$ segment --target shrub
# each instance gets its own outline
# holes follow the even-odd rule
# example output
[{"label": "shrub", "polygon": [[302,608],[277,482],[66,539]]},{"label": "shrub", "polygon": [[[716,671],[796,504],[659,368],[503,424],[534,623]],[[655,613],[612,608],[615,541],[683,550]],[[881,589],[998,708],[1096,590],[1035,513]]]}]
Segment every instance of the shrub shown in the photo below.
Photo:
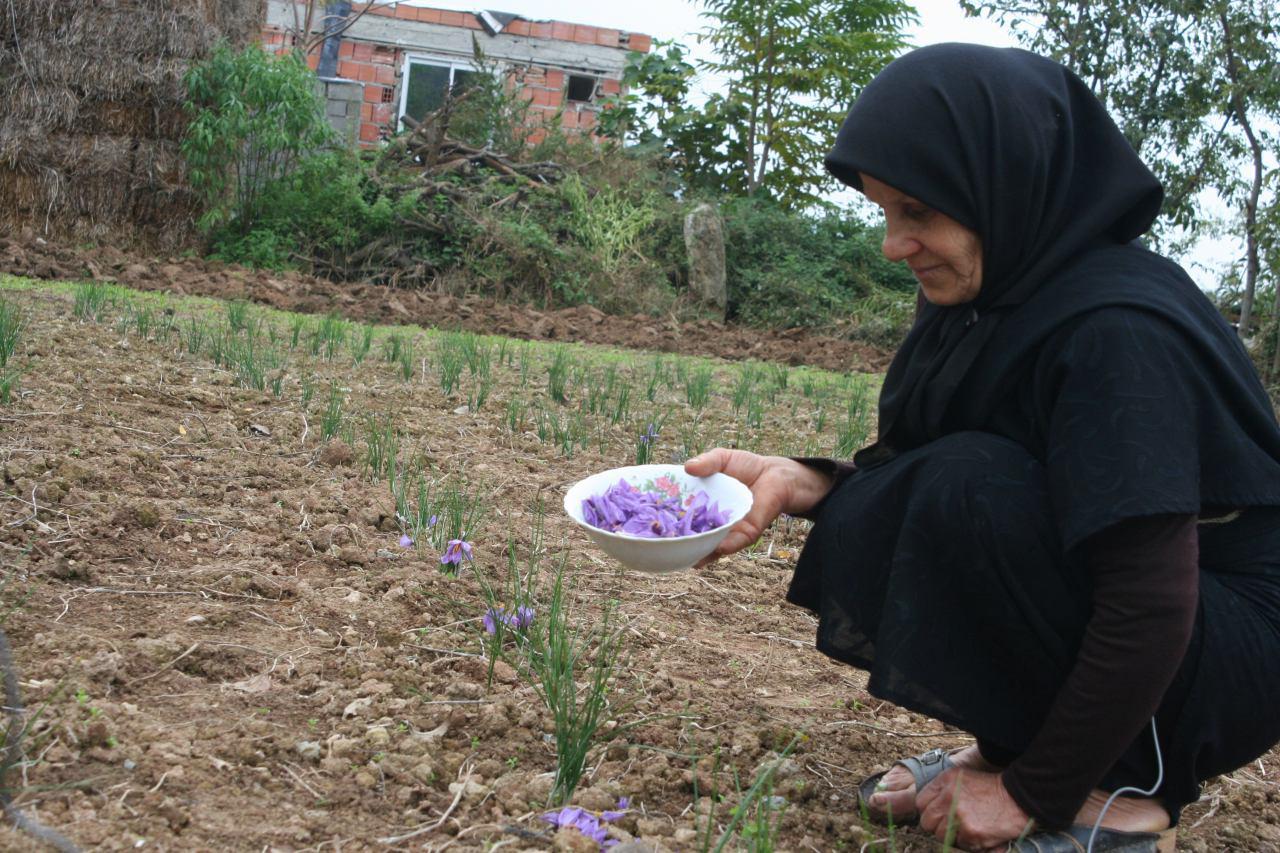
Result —
[{"label": "shrub", "polygon": [[832,211],[814,214],[787,211],[765,198],[741,198],[728,201],[721,207],[725,225],[727,273],[731,315],[745,323],[762,326],[829,326],[853,318],[870,321],[864,302],[869,299],[882,310],[888,310],[892,338],[901,324],[897,305],[912,301],[916,285],[908,270],[885,261],[879,250],[880,232],[850,215]]}]

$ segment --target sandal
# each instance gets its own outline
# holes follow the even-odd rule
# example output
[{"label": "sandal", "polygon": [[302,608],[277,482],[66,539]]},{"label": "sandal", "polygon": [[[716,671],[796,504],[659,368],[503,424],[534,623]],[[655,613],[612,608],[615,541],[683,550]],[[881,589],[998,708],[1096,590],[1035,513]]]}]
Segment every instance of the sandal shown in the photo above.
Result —
[{"label": "sandal", "polygon": [[[951,761],[949,751],[937,748],[925,753],[896,761],[894,765],[901,765],[911,773],[915,781],[917,793],[947,769],[957,765]],[[873,822],[884,824],[892,823],[897,826],[910,826],[918,823],[918,813],[900,819],[895,818],[887,811],[880,811],[871,807],[870,798],[877,792],[881,779],[890,771],[886,770],[867,777],[859,784],[857,794],[857,806],[860,812],[865,813]],[[1027,848],[1028,853],[1033,853],[1037,848]],[[1095,851],[1100,850],[1095,843]]]},{"label": "sandal", "polygon": [[[1172,828],[1159,832],[1128,832],[1103,828],[1098,831],[1092,847],[1093,853],[1174,853],[1176,845],[1176,831]],[[1007,849],[1008,853],[1086,853],[1089,849],[1090,836],[1093,831],[1093,825],[1074,825],[1065,830],[1053,832],[1047,831],[1037,832],[1011,843]]]}]

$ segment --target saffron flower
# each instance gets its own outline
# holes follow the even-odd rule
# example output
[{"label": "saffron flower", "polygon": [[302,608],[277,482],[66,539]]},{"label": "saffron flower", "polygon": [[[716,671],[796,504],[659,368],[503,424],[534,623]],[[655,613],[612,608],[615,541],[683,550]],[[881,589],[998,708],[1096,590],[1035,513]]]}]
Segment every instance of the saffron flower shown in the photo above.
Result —
[{"label": "saffron flower", "polygon": [[404,548],[408,548],[414,546],[414,539],[406,533],[399,538],[399,545]]},{"label": "saffron flower", "polygon": [[533,608],[525,606],[518,607],[514,613],[508,613],[503,605],[492,608],[488,609],[482,617],[482,623],[487,633],[491,635],[496,634],[499,625],[518,630],[522,630],[531,625],[537,612]]},{"label": "saffron flower", "polygon": [[657,440],[658,436],[658,431],[654,423],[649,423],[646,428],[646,432],[640,436],[639,440],[641,444],[647,445]]},{"label": "saffron flower", "polygon": [[552,812],[544,815],[543,819],[555,826],[562,828],[571,828],[601,845],[602,850],[617,844],[616,840],[608,838],[606,829],[595,815],[576,806],[568,806],[556,812]]},{"label": "saffron flower", "polygon": [[[665,477],[645,490],[622,480],[602,493],[585,499],[582,506],[583,517],[587,524],[603,530],[648,538],[663,538],[694,535],[718,528],[728,522],[728,513],[717,506],[703,490],[682,499],[677,485]],[[669,488],[674,486],[674,495]]]},{"label": "saffron flower", "polygon": [[468,562],[471,562],[473,556],[471,544],[463,539],[454,539],[449,541],[444,553],[439,560],[442,565],[461,565],[464,559]]},{"label": "saffron flower", "polygon": [[623,796],[619,798],[615,810],[607,810],[601,813],[601,819],[607,822],[613,822],[621,819],[629,808],[630,801],[629,797]]}]

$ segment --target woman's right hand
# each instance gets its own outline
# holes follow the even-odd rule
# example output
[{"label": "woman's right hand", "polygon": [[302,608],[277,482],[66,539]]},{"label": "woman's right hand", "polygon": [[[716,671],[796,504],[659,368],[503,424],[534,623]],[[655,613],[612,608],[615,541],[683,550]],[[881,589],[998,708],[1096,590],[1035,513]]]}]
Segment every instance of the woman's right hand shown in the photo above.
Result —
[{"label": "woman's right hand", "polygon": [[704,477],[716,473],[723,473],[745,483],[753,494],[753,505],[747,515],[735,525],[713,553],[698,565],[704,565],[720,557],[741,550],[757,540],[780,513],[794,514],[807,512],[819,503],[834,486],[831,477],[811,467],[785,457],[759,455],[746,451],[722,448],[716,448],[685,461],[685,471],[692,476]]}]

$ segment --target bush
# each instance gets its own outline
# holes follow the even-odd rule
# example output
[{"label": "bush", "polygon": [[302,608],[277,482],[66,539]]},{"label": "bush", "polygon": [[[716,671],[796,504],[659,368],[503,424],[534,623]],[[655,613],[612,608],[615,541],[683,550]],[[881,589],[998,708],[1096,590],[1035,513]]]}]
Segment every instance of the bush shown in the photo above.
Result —
[{"label": "bush", "polygon": [[[441,196],[423,193],[407,181],[397,183],[396,176],[375,176],[371,163],[354,152],[334,151],[313,154],[301,160],[292,173],[263,188],[253,229],[243,236],[233,222],[212,232],[210,240],[217,258],[267,268],[295,267],[336,279],[378,278],[377,251],[413,256],[424,268],[435,271],[449,269],[460,261],[474,226],[452,213],[452,205]],[[407,221],[420,222],[443,217],[446,223],[431,231],[406,227]]]},{"label": "bush", "polygon": [[872,340],[892,339],[905,331],[902,304],[914,304],[915,280],[902,265],[888,263],[880,253],[881,232],[850,215],[833,212],[812,215],[787,211],[766,199],[742,198],[727,201],[721,209],[725,224],[727,272],[731,315],[745,323],[761,326],[832,326],[853,318],[868,327]]}]

